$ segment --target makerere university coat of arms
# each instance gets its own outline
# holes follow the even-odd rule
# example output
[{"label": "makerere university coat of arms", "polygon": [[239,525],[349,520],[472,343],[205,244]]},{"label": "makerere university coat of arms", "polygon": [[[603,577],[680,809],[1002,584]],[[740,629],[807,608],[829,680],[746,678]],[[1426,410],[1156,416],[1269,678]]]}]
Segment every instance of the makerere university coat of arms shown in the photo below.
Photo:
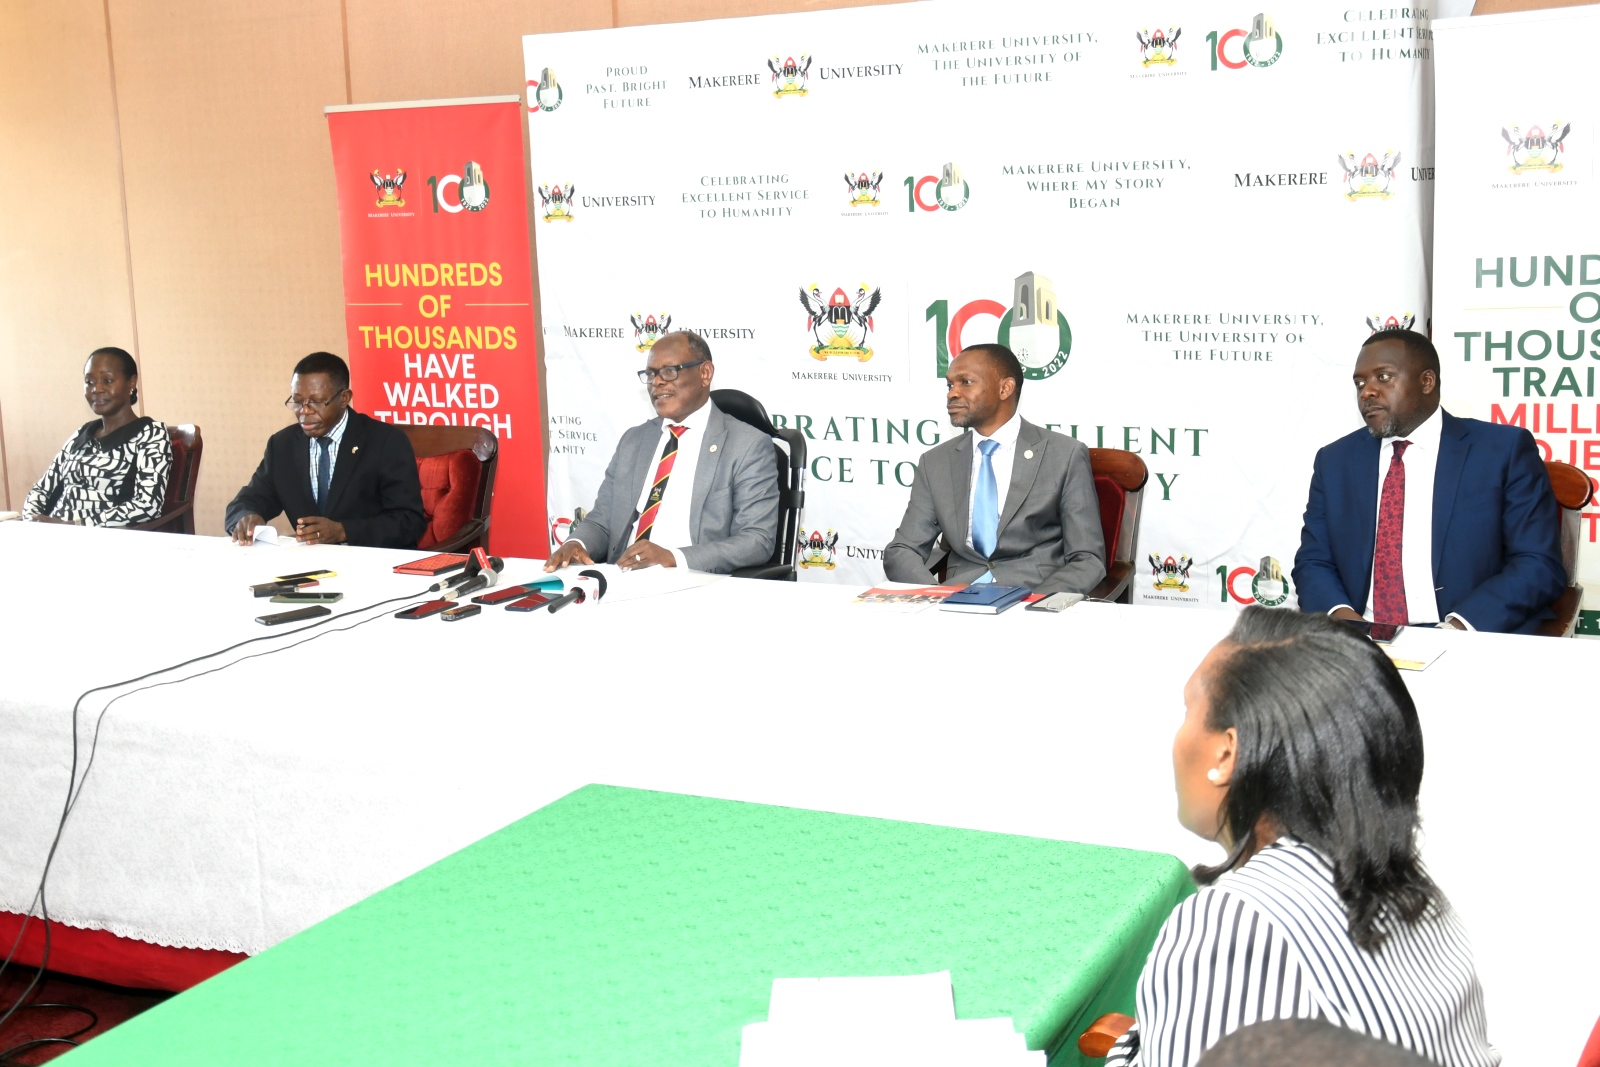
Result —
[{"label": "makerere university coat of arms", "polygon": [[832,356],[850,356],[864,363],[872,358],[873,350],[866,344],[873,327],[873,313],[881,301],[881,289],[861,284],[853,300],[840,288],[836,288],[832,296],[825,299],[820,288],[814,285],[808,290],[801,288],[798,294],[808,316],[807,325],[812,330],[816,343],[809,350],[813,358],[823,361]]},{"label": "makerere university coat of arms", "polygon": [[831,569],[836,568],[835,557],[839,534],[830,529],[825,537],[820,532],[814,531],[808,537],[802,534],[797,543],[800,555],[798,562],[800,567]]},{"label": "makerere university coat of arms", "polygon": [[1185,554],[1175,558],[1169,555],[1164,559],[1152,552],[1148,558],[1152,567],[1153,589],[1163,591],[1187,592],[1189,588],[1189,574],[1194,561]]}]

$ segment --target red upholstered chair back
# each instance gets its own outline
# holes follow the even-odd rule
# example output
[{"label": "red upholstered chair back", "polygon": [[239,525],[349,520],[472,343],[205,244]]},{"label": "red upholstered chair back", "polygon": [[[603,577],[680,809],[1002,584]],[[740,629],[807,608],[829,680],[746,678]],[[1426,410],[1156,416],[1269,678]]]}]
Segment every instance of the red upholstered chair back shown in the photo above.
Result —
[{"label": "red upholstered chair back", "polygon": [[427,526],[417,547],[442,551],[461,551],[480,545],[487,547],[494,476],[498,458],[498,442],[492,433],[480,427],[430,426],[402,425],[416,454]]},{"label": "red upholstered chair back", "polygon": [[1107,556],[1107,577],[1090,597],[1131,603],[1131,581],[1136,568],[1134,561],[1145,485],[1148,480],[1148,467],[1137,454],[1117,449],[1090,448],[1091,467],[1099,503],[1101,522]]}]

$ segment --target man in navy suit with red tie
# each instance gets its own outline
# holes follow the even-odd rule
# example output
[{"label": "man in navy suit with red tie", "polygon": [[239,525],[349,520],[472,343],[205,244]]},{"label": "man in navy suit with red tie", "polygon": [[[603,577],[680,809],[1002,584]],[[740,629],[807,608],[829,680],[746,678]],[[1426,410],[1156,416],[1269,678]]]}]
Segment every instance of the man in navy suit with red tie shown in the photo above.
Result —
[{"label": "man in navy suit with red tie", "polygon": [[1439,354],[1426,336],[1403,328],[1376,331],[1363,345],[1353,375],[1358,407],[1367,426],[1322,448],[1317,454],[1293,577],[1301,609],[1347,619],[1399,624],[1432,624],[1487,631],[1529,633],[1553,615],[1549,609],[1568,584],[1559,545],[1558,506],[1536,444],[1526,429],[1455,417],[1441,409]]}]

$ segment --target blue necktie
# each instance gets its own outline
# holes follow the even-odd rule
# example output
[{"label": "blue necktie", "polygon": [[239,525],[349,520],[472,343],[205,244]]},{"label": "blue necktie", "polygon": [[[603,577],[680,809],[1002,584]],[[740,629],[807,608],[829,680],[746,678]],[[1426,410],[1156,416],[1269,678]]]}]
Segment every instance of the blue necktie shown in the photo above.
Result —
[{"label": "blue necktie", "polygon": [[[995,549],[999,525],[998,492],[997,483],[992,461],[993,454],[1000,446],[999,441],[987,440],[978,444],[982,454],[972,506],[971,521],[971,534],[973,547],[982,557],[989,558]],[[987,572],[976,581],[980,583],[993,581],[992,572]]]},{"label": "blue necktie", "polygon": [[314,439],[320,449],[317,462],[316,502],[319,508],[324,506],[328,496],[331,478],[331,463],[330,452],[333,441],[327,435]]}]

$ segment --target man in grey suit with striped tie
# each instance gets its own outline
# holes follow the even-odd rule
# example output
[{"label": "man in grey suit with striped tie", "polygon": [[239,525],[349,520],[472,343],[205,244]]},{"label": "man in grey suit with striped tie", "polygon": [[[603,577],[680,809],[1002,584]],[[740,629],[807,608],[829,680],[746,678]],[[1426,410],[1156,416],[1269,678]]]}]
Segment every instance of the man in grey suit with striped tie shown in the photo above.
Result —
[{"label": "man in grey suit with striped tie", "polygon": [[709,398],[714,369],[710,348],[699,335],[684,330],[663,336],[651,349],[646,369],[639,372],[658,416],[624,432],[604,476],[594,508],[572,528],[567,541],[548,559],[546,572],[577,564],[613,561],[626,571],[656,565],[719,573],[768,562],[773,552],[779,524],[779,487],[772,440],[753,427],[726,415]]},{"label": "man in grey suit with striped tie", "polygon": [[1017,414],[1024,374],[1012,350],[996,343],[969,346],[951,362],[947,375],[947,408],[952,424],[972,431],[940,444],[921,456],[904,519],[883,556],[886,576],[890,581],[926,583],[948,551],[947,583],[956,584],[995,582],[1023,586],[1039,593],[1091,591],[1106,575],[1105,556],[1098,501],[1086,446],[1072,438],[1031,424]]}]

